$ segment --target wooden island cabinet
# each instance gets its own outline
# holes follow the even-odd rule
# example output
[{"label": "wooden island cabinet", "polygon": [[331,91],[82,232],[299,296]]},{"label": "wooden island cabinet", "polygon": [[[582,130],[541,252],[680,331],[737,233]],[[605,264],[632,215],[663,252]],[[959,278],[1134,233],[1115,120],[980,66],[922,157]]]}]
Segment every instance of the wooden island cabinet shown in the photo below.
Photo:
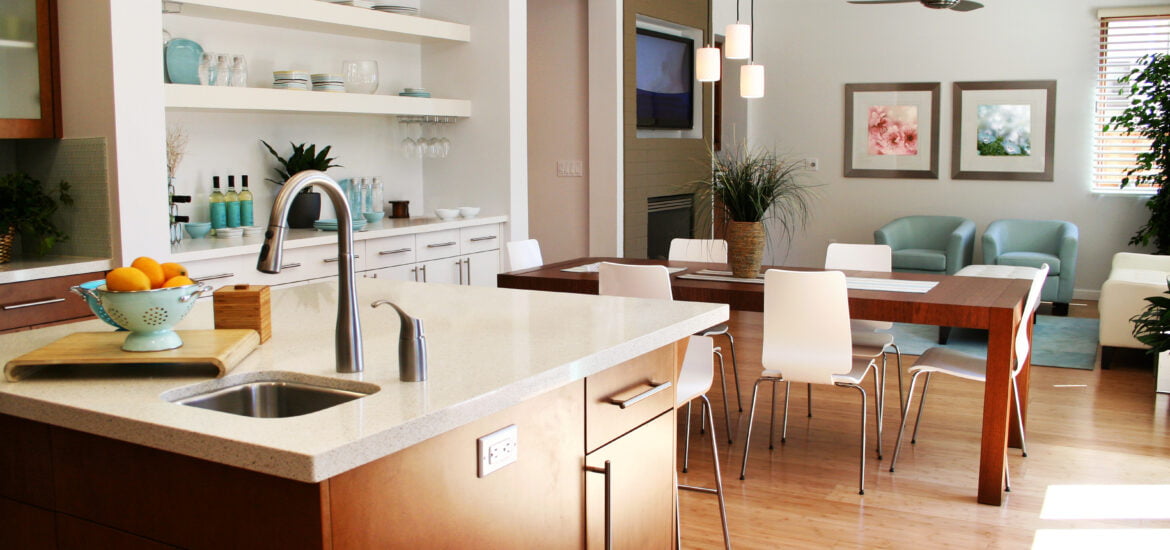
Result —
[{"label": "wooden island cabinet", "polygon": [[[678,353],[675,345],[668,345],[317,483],[305,483],[0,414],[0,513],[0,548],[209,548],[353,549],[384,548],[603,548],[607,528],[613,531],[614,547],[668,548],[673,542],[674,387]],[[481,478],[477,476],[477,438],[510,425],[518,427],[518,461]],[[604,474],[588,472],[586,466],[602,468],[607,460],[611,463],[611,493],[606,499]],[[280,420],[257,419],[278,429]],[[607,500],[612,523],[605,522]]]}]

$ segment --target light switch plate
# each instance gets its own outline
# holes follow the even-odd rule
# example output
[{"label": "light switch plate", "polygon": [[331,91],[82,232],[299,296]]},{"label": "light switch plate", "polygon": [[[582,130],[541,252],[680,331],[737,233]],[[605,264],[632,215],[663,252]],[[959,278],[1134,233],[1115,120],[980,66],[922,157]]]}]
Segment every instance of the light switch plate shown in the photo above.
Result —
[{"label": "light switch plate", "polygon": [[516,425],[511,425],[477,439],[478,459],[477,477],[484,477],[497,470],[516,461],[518,457],[518,429]]}]

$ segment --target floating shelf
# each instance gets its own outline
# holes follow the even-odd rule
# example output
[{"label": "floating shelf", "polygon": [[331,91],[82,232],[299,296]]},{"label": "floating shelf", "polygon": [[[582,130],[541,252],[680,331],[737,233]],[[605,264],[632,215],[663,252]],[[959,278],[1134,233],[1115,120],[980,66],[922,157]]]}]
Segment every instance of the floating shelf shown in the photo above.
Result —
[{"label": "floating shelf", "polygon": [[416,42],[422,39],[432,39],[465,42],[470,41],[470,26],[420,17],[388,13],[312,0],[184,0],[178,13],[182,15],[357,37],[387,40]]},{"label": "floating shelf", "polygon": [[254,88],[221,87],[180,84],[164,84],[166,108],[181,109],[244,111],[339,113],[344,114],[405,115],[420,115],[466,117],[471,116],[471,102],[467,100],[405,97],[400,96]]}]

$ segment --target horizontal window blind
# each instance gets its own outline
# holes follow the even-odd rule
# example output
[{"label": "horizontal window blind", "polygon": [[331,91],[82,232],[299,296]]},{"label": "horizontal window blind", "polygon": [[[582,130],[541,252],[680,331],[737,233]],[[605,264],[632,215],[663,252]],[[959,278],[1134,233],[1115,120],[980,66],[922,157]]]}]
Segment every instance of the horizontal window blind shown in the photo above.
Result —
[{"label": "horizontal window blind", "polygon": [[[1136,154],[1149,150],[1149,140],[1137,135],[1125,135],[1116,130],[1104,131],[1105,123],[1129,106],[1129,100],[1122,94],[1118,79],[1131,71],[1142,56],[1152,53],[1170,53],[1170,8],[1161,15],[1145,15],[1117,17],[1100,16],[1099,45],[1099,62],[1094,119],[1095,128],[1092,169],[1094,191],[1119,191],[1126,171],[1135,166]],[[1150,188],[1136,188],[1132,182],[1125,189],[1137,193],[1148,193]]]}]

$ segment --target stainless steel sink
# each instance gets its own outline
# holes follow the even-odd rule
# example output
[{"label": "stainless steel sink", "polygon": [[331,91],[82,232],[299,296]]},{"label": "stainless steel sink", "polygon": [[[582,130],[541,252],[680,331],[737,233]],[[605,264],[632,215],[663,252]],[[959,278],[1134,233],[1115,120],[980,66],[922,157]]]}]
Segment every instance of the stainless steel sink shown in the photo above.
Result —
[{"label": "stainless steel sink", "polygon": [[371,384],[354,384],[349,388],[325,386],[301,381],[273,379],[242,382],[195,394],[175,399],[166,399],[178,404],[239,415],[260,418],[288,418],[312,413],[364,397],[377,391],[378,387]]}]

